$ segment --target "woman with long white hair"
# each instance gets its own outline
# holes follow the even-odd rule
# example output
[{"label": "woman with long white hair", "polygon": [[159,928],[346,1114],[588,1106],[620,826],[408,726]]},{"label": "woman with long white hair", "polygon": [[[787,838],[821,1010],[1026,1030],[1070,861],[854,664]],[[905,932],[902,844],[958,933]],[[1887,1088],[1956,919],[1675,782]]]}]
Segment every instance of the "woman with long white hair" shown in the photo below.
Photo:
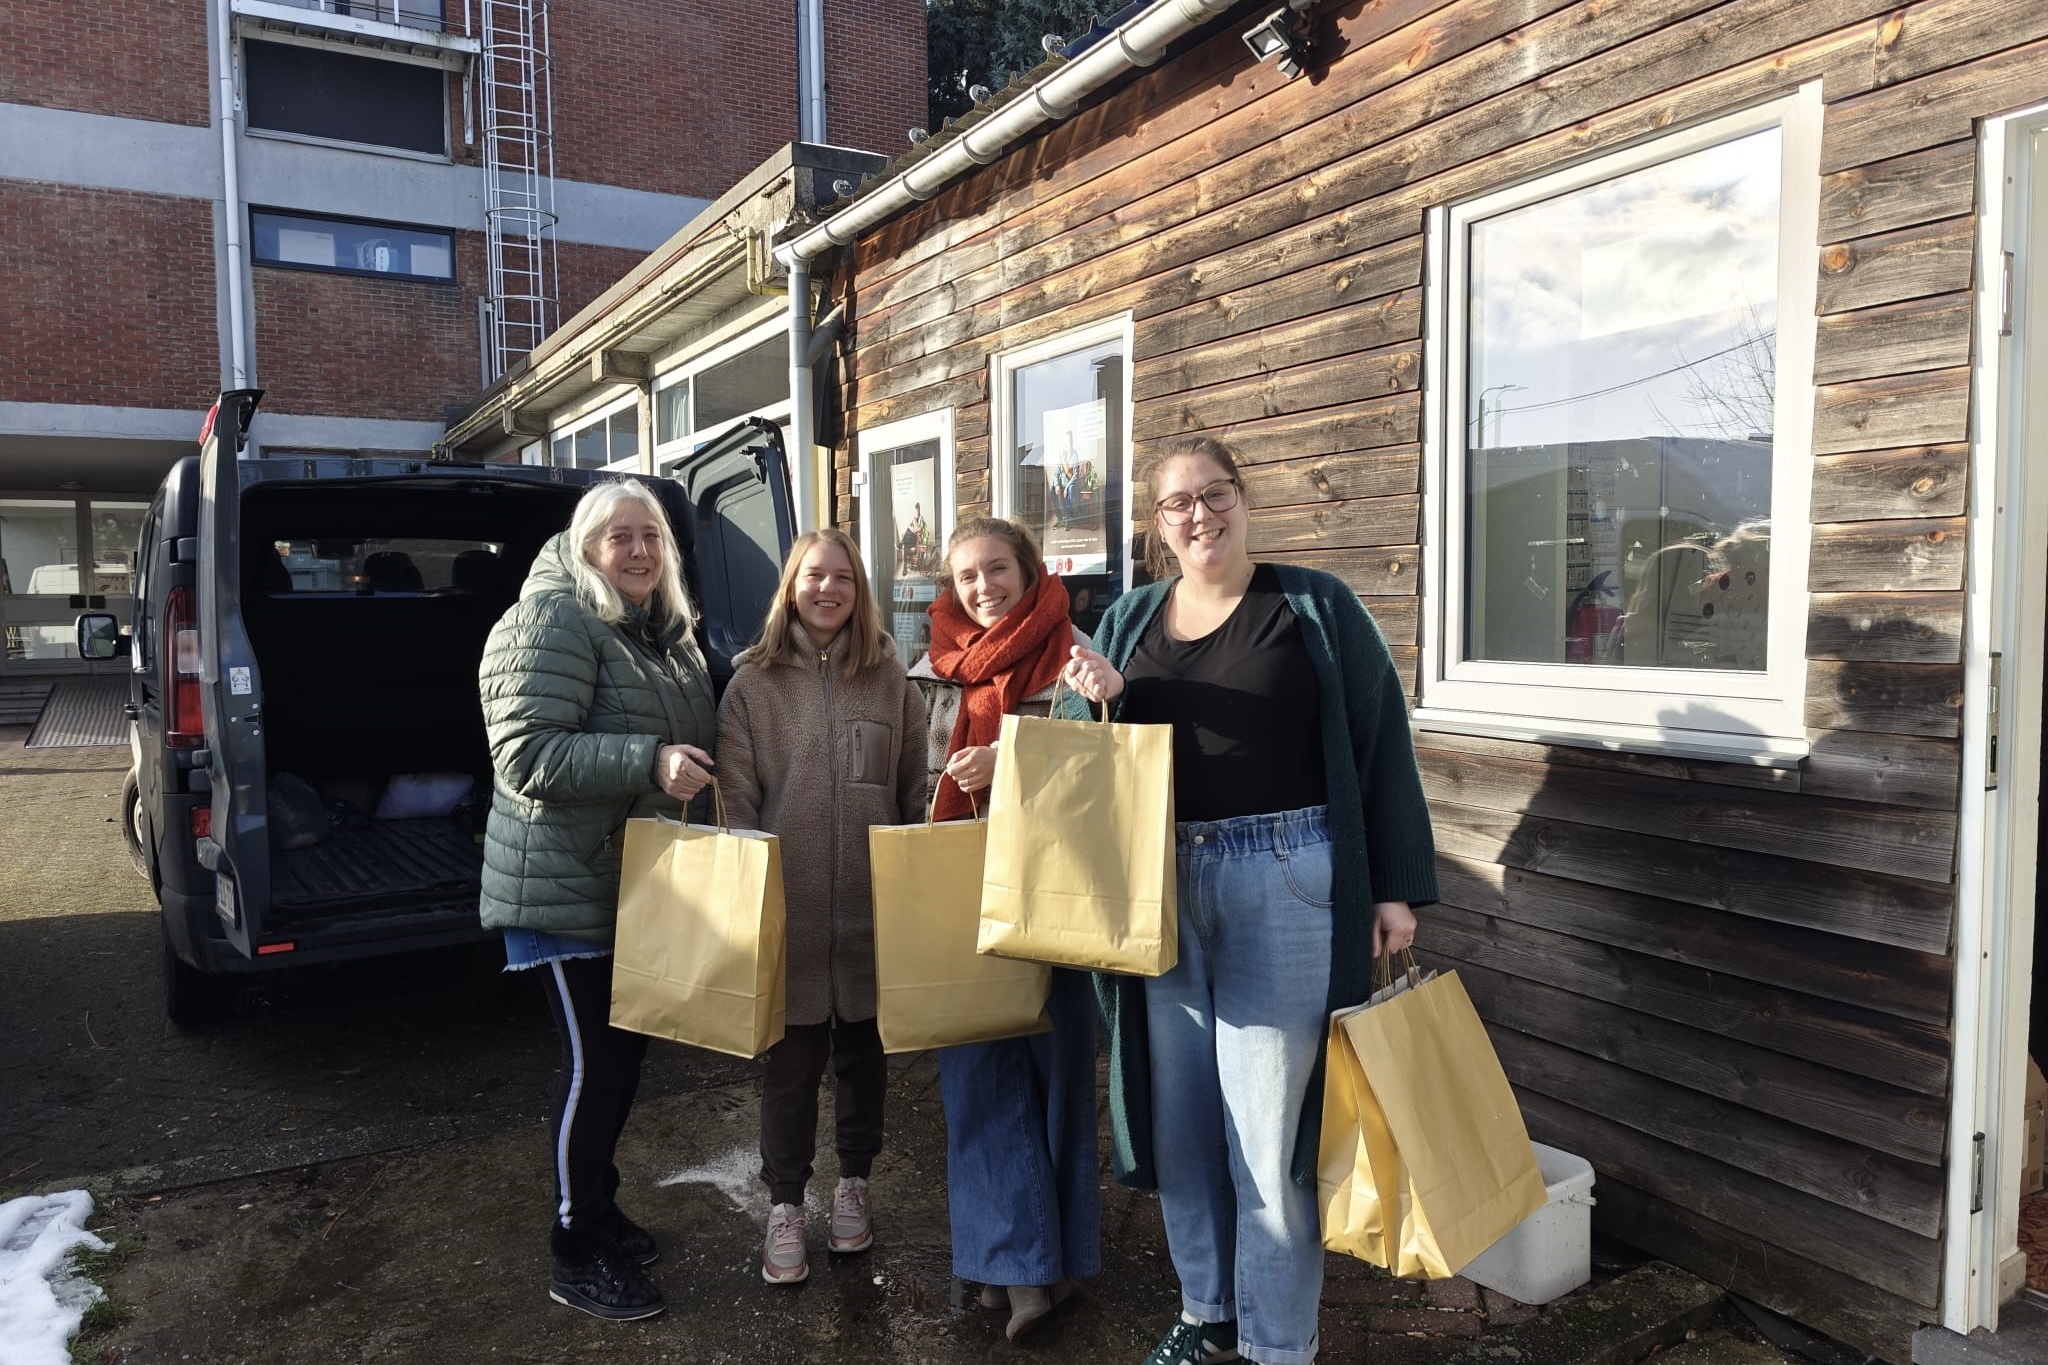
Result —
[{"label": "woman with long white hair", "polygon": [[552,537],[538,554],[517,601],[491,631],[480,668],[481,695],[494,773],[481,901],[482,923],[504,931],[509,970],[531,970],[542,981],[562,1042],[562,1066],[551,1121],[555,1191],[550,1298],[604,1319],[631,1320],[662,1312],[665,1301],[641,1268],[659,1255],[653,1238],[619,1209],[614,1151],[633,1101],[647,1039],[608,1024],[623,825],[630,817],[677,815],[710,781],[717,711],[710,676],[693,636],[695,618],[684,587],[678,548],[664,512],[647,484],[620,479],[599,484],[582,496],[567,531]]}]

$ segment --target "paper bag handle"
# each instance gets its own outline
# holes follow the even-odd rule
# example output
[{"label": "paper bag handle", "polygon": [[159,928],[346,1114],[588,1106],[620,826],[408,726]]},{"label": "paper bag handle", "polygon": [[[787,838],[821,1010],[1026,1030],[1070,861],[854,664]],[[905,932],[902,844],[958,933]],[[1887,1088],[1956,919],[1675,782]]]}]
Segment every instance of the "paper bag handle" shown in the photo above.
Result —
[{"label": "paper bag handle", "polygon": [[[934,824],[936,805],[941,784],[948,779],[953,780],[958,787],[958,780],[949,773],[942,770],[938,780],[932,784],[932,794],[928,804],[927,819],[927,826],[930,827]],[[980,820],[981,813],[974,793],[961,786],[960,791],[969,799],[974,820]]]},{"label": "paper bag handle", "polygon": [[[1053,719],[1061,718],[1062,692],[1069,692],[1078,698],[1082,698],[1080,693],[1066,684],[1063,671],[1055,677],[1049,708],[1049,716]],[[1110,702],[1104,701],[1100,703],[1100,723],[1108,724],[1110,720]],[[1094,704],[1090,704],[1092,713]]]},{"label": "paper bag handle", "polygon": [[[1395,954],[1387,954],[1374,959],[1375,979],[1375,992],[1389,988],[1393,983],[1395,962]],[[1420,984],[1421,971],[1410,949],[1404,948],[1398,953],[1409,988],[1413,989]]]},{"label": "paper bag handle", "polygon": [[730,826],[726,807],[722,794],[722,790],[716,777],[710,777],[708,785],[711,793],[715,822],[721,831],[730,833]]}]

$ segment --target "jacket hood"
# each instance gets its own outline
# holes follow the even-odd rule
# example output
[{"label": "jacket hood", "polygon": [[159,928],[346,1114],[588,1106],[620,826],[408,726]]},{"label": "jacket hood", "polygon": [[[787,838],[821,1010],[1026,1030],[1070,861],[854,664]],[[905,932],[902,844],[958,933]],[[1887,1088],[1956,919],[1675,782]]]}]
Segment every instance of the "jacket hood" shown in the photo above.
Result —
[{"label": "jacket hood", "polygon": [[[596,616],[577,594],[574,574],[571,565],[575,553],[567,531],[551,536],[534,560],[521,590],[522,599],[548,593],[557,593],[570,597],[585,614]],[[671,615],[658,622],[655,637],[656,644],[665,651],[686,634],[683,622]],[[639,635],[651,615],[646,607],[625,603],[625,613],[617,628],[630,635]]]}]

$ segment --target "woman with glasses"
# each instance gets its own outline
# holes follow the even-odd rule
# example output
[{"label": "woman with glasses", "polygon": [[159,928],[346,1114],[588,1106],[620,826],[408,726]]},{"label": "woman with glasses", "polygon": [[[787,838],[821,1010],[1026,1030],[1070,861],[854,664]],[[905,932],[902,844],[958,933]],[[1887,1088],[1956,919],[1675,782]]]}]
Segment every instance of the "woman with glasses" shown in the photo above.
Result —
[{"label": "woman with glasses", "polygon": [[1173,726],[1180,960],[1160,978],[1097,977],[1110,1043],[1115,1174],[1125,1185],[1159,1190],[1183,1310],[1146,1365],[1197,1365],[1243,1358],[1275,1365],[1305,1365],[1315,1359],[1323,1262],[1316,1181],[1327,1016],[1367,998],[1374,956],[1407,949],[1416,934],[1413,907],[1437,899],[1432,833],[1409,734],[1405,689],[1382,637],[1355,594],[1335,576],[1289,564],[1255,564],[1248,552],[1248,512],[1234,452],[1211,438],[1169,443],[1148,474],[1154,515],[1146,546],[1151,583],[1119,598],[1100,623],[1100,653],[1077,648],[1063,675],[1087,699],[1115,702],[1119,721]]}]

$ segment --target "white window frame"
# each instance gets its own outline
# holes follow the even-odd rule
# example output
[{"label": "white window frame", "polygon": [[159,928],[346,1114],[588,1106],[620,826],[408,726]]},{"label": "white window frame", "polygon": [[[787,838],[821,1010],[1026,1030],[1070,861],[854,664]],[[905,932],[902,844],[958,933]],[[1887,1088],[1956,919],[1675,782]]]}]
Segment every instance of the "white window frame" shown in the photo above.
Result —
[{"label": "white window frame", "polygon": [[[779,312],[773,319],[741,330],[658,375],[650,388],[650,434],[658,429],[660,394],[772,338],[788,336],[787,319]],[[654,448],[654,470],[665,472],[701,445],[712,440],[751,417],[759,417],[775,422],[787,432],[793,415],[793,404],[787,391],[779,401],[701,429],[694,428],[685,437],[661,443]],[[696,397],[692,391],[690,416],[694,424],[697,414]]]},{"label": "white window frame", "polygon": [[[634,388],[622,396],[607,402],[551,430],[539,449],[539,456],[533,463],[545,464],[555,442],[564,438],[573,439],[579,433],[593,426],[606,423],[617,413],[629,409],[638,410],[640,391]],[[606,472],[641,472],[646,453],[645,445],[646,423],[640,423],[641,450],[633,456],[622,460],[612,460],[600,468]]]},{"label": "white window frame", "polygon": [[858,504],[856,534],[871,580],[879,580],[881,566],[885,547],[892,554],[896,546],[881,547],[875,538],[879,523],[874,514],[875,501],[884,491],[876,473],[876,457],[883,453],[933,440],[938,441],[936,539],[943,548],[957,521],[957,472],[953,409],[945,409],[863,429],[856,434],[856,467],[853,478]]},{"label": "white window frame", "polygon": [[[1421,699],[1413,717],[1418,728],[1790,766],[1806,754],[1805,698],[1819,207],[1822,106],[1818,82],[1793,95],[1607,154],[1472,200],[1431,209],[1426,226],[1430,280],[1425,310],[1437,341],[1427,348],[1425,413],[1425,590],[1422,602]],[[1774,127],[1783,128],[1776,348],[1778,378],[1772,466],[1770,612],[1765,672],[1497,662],[1463,658],[1466,575],[1466,379],[1470,280],[1465,245],[1470,224]]]},{"label": "white window frame", "polygon": [[1118,537],[1124,562],[1120,592],[1131,591],[1134,568],[1131,551],[1134,450],[1133,426],[1134,412],[1134,314],[1126,313],[1028,345],[990,356],[991,441],[989,459],[991,509],[996,517],[1012,517],[1016,504],[1016,475],[1010,456],[1015,448],[1014,375],[1020,370],[1113,340],[1121,345],[1124,359],[1123,450],[1118,476],[1123,480],[1126,525],[1107,528],[1109,534]]}]

